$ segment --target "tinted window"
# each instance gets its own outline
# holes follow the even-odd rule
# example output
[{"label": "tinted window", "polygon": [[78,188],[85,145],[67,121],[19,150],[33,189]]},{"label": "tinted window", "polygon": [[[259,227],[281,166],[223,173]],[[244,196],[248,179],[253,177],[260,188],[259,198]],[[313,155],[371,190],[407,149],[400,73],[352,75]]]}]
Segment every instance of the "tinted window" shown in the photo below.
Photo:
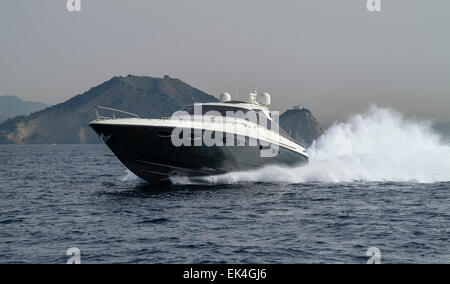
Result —
[{"label": "tinted window", "polygon": [[[213,111],[220,113],[222,116],[226,116],[228,111],[229,112],[236,112],[240,111],[245,114],[250,110],[248,110],[244,108],[235,107],[227,106],[220,106],[204,105],[201,107],[202,113],[202,115],[204,115],[208,112]],[[189,106],[185,108],[181,111],[184,111],[191,115],[194,115],[194,106]]]},{"label": "tinted window", "polygon": [[[241,117],[242,113],[244,115],[243,119],[250,120],[251,115],[249,115],[249,111],[255,114],[257,119],[257,124],[268,129],[275,131],[275,126],[272,125],[273,123],[265,114],[262,110],[258,109],[248,110],[248,109],[230,106],[205,105],[202,105],[201,110],[202,108],[202,115],[204,115],[210,111],[214,111],[219,113],[223,116],[227,116],[227,112],[231,112],[234,113],[239,112],[236,117]],[[190,115],[194,115],[194,106],[187,106],[182,111],[186,112]],[[284,130],[279,127],[279,134],[287,138],[290,138]]]}]

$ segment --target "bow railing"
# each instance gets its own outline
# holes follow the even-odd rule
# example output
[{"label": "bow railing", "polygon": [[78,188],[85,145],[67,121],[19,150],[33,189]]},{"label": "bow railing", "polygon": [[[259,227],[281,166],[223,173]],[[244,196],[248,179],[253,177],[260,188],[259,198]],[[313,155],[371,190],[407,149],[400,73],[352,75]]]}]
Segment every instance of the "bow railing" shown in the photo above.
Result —
[{"label": "bow railing", "polygon": [[[121,110],[107,107],[98,106],[94,106],[95,113],[97,118],[97,120],[116,119],[116,113],[124,114],[135,118],[141,118],[136,114]],[[108,111],[113,115],[111,116],[106,116],[101,114],[101,111]],[[100,109],[100,113],[99,111]]]}]

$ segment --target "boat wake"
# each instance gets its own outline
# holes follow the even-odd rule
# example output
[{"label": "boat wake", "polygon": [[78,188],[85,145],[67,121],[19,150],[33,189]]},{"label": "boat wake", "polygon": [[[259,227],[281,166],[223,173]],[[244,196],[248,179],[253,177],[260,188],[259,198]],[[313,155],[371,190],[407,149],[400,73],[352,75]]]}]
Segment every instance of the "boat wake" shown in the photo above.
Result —
[{"label": "boat wake", "polygon": [[291,168],[276,166],[269,166],[256,171],[235,172],[222,175],[191,179],[187,178],[173,178],[173,182],[177,184],[203,183],[218,184],[225,184],[243,182],[292,183],[313,182],[328,182],[337,183],[361,181],[372,182],[390,181],[395,182],[413,182],[428,183],[450,181],[450,146],[442,140],[440,136],[432,130],[431,121],[421,121],[406,118],[399,113],[393,110],[372,106],[366,113],[352,116],[345,123],[335,123],[307,150],[311,161],[305,166]]}]

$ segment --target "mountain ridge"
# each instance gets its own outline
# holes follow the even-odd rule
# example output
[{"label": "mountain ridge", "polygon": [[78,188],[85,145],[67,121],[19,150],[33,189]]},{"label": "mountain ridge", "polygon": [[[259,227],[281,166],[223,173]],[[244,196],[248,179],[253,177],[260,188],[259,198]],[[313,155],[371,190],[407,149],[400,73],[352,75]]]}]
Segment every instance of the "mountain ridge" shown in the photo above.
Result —
[{"label": "mountain ridge", "polygon": [[[100,143],[96,135],[88,126],[88,123],[95,119],[94,106],[101,106],[124,110],[136,114],[141,117],[156,118],[166,117],[185,106],[195,103],[216,102],[217,98],[187,84],[179,79],[166,76],[162,78],[129,75],[125,77],[117,76],[63,102],[26,116],[15,117],[0,124],[0,144],[83,144]],[[316,124],[315,119],[310,112],[306,110],[292,116],[290,110],[280,116],[280,125],[287,131],[293,132],[293,137],[302,140],[307,145],[319,136],[321,131],[313,131]],[[309,132],[301,133],[305,129]]]},{"label": "mountain ridge", "polygon": [[13,118],[17,116],[27,115],[40,110],[44,109],[48,107],[48,105],[35,101],[25,101],[16,96],[12,96],[6,95],[8,96],[0,96],[0,123],[8,119]]},{"label": "mountain ridge", "polygon": [[117,76],[63,102],[27,116],[17,117],[0,124],[0,144],[55,144],[98,143],[98,139],[93,131],[89,130],[88,123],[95,119],[94,106],[98,105],[122,109],[135,113],[143,117],[156,118],[164,116],[170,116],[173,112],[186,105],[196,102],[212,102],[218,100],[214,97],[190,86],[178,79],[174,79],[167,76],[160,78],[128,75],[127,77]]}]

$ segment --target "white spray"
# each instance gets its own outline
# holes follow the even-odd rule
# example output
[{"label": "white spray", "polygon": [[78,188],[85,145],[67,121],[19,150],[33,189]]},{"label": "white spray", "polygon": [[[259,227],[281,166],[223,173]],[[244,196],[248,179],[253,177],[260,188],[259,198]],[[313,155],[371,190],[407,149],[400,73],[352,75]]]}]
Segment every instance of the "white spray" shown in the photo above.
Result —
[{"label": "white spray", "polygon": [[142,180],[130,171],[131,170],[126,169],[125,171],[125,175],[120,178],[121,181],[137,181],[141,182]]},{"label": "white spray", "polygon": [[[310,163],[301,167],[289,168],[277,166],[270,166],[254,171],[238,172],[204,178],[203,181],[209,183],[258,182],[283,183],[322,182],[385,181],[404,182],[419,182],[426,183],[446,181],[450,181],[450,146],[441,141],[440,137],[433,132],[430,121],[419,121],[406,119],[400,114],[391,110],[372,106],[365,114],[352,116],[346,123],[335,123],[307,150],[310,157]],[[187,179],[179,180],[174,179],[174,183],[187,183]]]}]

